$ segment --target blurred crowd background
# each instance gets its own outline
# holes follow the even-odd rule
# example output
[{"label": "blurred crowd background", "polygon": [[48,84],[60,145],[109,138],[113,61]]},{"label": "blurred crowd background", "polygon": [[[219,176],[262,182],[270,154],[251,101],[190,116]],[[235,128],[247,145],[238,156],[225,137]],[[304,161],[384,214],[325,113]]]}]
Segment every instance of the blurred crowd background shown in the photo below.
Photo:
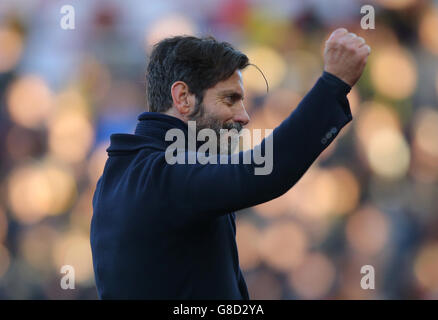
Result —
[{"label": "blurred crowd background", "polygon": [[[286,118],[322,73],[324,41],[335,28],[342,26],[364,37],[373,49],[364,75],[349,95],[353,120],[290,191],[278,199],[237,213],[237,237],[240,261],[252,299],[438,299],[438,1],[418,0],[225,0],[97,1],[1,0],[0,8],[0,299],[97,299],[89,240],[93,193],[107,156],[106,151],[111,133],[133,133],[139,114],[145,110],[145,70],[152,45],[164,37],[177,34],[212,35],[241,49],[266,75],[271,89],[267,95],[264,80],[255,68],[250,67],[243,73],[246,92],[246,106],[251,118],[249,128],[273,128]],[[75,290],[64,290],[60,288],[61,266],[69,264],[75,268]],[[376,14],[375,29],[361,30],[361,8],[364,4],[373,5]],[[75,9],[75,30],[61,29],[61,7],[68,4]],[[363,290],[360,285],[364,264],[375,268],[375,290]]]}]

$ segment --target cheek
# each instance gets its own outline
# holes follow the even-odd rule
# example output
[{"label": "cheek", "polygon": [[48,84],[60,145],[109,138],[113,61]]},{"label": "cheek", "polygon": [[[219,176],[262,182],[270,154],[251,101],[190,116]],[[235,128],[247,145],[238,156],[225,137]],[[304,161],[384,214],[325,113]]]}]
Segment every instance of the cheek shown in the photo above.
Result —
[{"label": "cheek", "polygon": [[232,111],[230,107],[226,105],[221,105],[221,107],[220,111],[218,111],[217,115],[217,119],[221,120],[224,123],[232,121],[233,115]]},{"label": "cheek", "polygon": [[232,108],[227,105],[221,101],[220,100],[216,100],[216,101],[205,102],[204,104],[206,112],[212,117],[223,122],[225,122],[233,118]]}]

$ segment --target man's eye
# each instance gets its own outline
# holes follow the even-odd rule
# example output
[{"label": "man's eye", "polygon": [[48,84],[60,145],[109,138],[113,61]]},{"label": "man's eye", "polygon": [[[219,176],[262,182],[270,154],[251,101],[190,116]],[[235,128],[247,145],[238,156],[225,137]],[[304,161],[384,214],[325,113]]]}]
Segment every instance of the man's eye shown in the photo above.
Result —
[{"label": "man's eye", "polygon": [[233,98],[230,96],[226,97],[225,98],[225,103],[230,104],[228,105],[232,105],[234,102]]}]

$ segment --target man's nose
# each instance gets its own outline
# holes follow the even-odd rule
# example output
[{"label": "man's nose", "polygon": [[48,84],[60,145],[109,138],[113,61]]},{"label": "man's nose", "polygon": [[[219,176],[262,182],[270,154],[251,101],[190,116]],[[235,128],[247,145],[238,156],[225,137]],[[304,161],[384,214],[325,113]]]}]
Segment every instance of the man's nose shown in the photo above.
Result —
[{"label": "man's nose", "polygon": [[235,121],[241,123],[243,127],[244,126],[248,124],[250,120],[250,118],[245,108],[242,106],[239,113],[235,115],[234,120]]}]

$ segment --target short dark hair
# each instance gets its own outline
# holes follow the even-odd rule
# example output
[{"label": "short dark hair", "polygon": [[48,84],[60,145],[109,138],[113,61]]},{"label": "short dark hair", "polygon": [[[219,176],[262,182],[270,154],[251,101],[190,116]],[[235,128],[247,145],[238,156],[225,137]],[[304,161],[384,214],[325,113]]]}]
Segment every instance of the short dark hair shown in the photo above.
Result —
[{"label": "short dark hair", "polygon": [[147,69],[146,81],[147,85],[147,104],[150,112],[165,112],[172,107],[171,87],[174,82],[179,81],[183,81],[188,85],[190,93],[195,94],[197,103],[201,103],[203,99],[205,91],[215,85],[219,82],[227,79],[237,70],[243,69],[250,64],[247,56],[241,52],[235,49],[228,42],[218,42],[215,38],[211,36],[200,38],[192,36],[178,36],[167,38],[157,43],[154,47],[151,54]]}]

